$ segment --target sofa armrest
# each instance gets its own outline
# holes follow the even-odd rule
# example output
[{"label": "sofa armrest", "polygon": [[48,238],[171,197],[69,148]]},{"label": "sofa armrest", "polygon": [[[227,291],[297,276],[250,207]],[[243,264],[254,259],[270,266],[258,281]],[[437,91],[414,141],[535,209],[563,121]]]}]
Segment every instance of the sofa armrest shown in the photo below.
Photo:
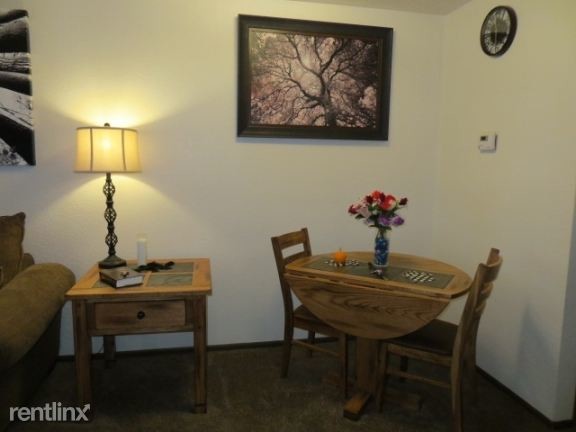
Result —
[{"label": "sofa armrest", "polygon": [[26,354],[44,332],[54,317],[60,310],[64,303],[64,296],[67,291],[75,282],[74,274],[63,265],[51,263],[33,265],[18,274],[7,284],[0,291],[0,370],[8,368]]},{"label": "sofa armrest", "polygon": [[22,258],[20,266],[20,271],[22,271],[29,267],[35,263],[34,259],[32,255],[28,253],[24,253],[22,257]]}]

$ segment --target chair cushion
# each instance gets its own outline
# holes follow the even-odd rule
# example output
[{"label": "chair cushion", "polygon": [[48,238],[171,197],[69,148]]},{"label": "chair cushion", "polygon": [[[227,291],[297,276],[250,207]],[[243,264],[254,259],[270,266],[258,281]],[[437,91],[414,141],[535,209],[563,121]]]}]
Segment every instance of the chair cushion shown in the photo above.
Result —
[{"label": "chair cushion", "polygon": [[0,267],[1,271],[0,278],[0,288],[10,281],[19,271],[23,254],[22,242],[24,237],[25,214],[21,212],[11,216],[0,216]]},{"label": "chair cushion", "polygon": [[448,356],[452,354],[453,348],[458,326],[451,323],[439,320],[434,320],[424,327],[414,332],[401,337],[390,340],[389,343],[399,345],[406,347]]}]

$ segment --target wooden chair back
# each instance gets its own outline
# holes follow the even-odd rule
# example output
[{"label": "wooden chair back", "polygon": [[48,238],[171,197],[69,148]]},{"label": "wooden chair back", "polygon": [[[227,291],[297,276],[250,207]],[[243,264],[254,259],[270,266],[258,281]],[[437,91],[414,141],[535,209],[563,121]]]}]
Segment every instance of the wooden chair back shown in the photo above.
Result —
[{"label": "wooden chair back", "polygon": [[[285,270],[285,266],[299,258],[310,256],[312,255],[309,236],[307,228],[303,228],[298,231],[296,231],[277,236],[271,238],[276,264],[279,277],[286,316],[290,315],[293,310],[293,302],[290,287],[284,276]],[[284,255],[286,251],[288,255]],[[290,248],[291,250],[287,252]]]},{"label": "wooden chair back", "polygon": [[476,340],[480,319],[486,306],[486,303],[492,291],[495,279],[496,280],[502,264],[502,258],[498,249],[492,248],[486,264],[483,263],[479,264],[469,292],[468,297],[462,315],[456,336],[453,353],[454,360],[461,364],[467,348],[475,349],[476,344]]}]

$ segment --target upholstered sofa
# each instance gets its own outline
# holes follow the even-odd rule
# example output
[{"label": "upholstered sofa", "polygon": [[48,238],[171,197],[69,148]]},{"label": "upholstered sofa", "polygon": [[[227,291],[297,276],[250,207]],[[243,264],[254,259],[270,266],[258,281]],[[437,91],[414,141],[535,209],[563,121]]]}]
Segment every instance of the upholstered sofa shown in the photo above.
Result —
[{"label": "upholstered sofa", "polygon": [[35,264],[31,255],[23,253],[22,246],[25,216],[23,212],[12,216],[0,216],[0,430],[4,429],[9,422],[10,407],[25,406],[41,382],[51,370],[58,356],[61,309],[64,303],[64,294],[74,283],[75,279],[73,273],[63,265],[51,263]]}]

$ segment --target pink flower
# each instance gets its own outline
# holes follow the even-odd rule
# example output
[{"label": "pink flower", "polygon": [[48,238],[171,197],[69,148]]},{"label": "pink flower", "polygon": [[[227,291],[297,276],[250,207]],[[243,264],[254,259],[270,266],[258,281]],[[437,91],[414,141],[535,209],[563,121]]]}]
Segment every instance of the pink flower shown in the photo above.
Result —
[{"label": "pink flower", "polygon": [[367,218],[371,216],[371,213],[369,208],[365,206],[361,207],[362,208],[357,209],[358,214],[359,214],[365,218]]}]

